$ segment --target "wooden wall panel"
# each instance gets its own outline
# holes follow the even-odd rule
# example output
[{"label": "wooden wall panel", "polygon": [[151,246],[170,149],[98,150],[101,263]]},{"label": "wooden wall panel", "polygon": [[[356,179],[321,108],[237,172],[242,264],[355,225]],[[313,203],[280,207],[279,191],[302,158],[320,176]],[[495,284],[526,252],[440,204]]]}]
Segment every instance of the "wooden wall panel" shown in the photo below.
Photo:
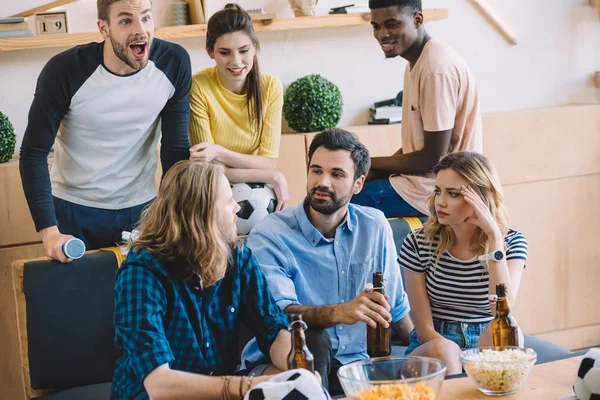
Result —
[{"label": "wooden wall panel", "polygon": [[518,183],[600,173],[600,105],[575,105],[545,109],[516,111],[483,115],[484,141],[484,154],[491,158],[498,168],[503,184]]},{"label": "wooden wall panel", "polygon": [[541,334],[536,336],[542,339],[546,340],[557,345],[573,350],[578,350],[593,347],[597,347],[600,343],[600,324],[593,325],[568,329]]},{"label": "wooden wall panel", "polygon": [[26,398],[21,365],[21,349],[18,334],[17,314],[15,302],[15,294],[12,285],[11,263],[15,260],[31,259],[39,257],[44,254],[43,244],[33,245],[0,249],[0,361],[0,394],[2,399],[21,400]]},{"label": "wooden wall panel", "polygon": [[[398,123],[391,125],[367,125],[344,127],[344,129],[357,135],[359,139],[368,149],[371,157],[387,156],[391,155],[401,148],[401,127]],[[309,133],[304,135],[306,136],[306,148],[307,154],[310,144],[317,133]]]},{"label": "wooden wall panel", "polygon": [[523,277],[516,304],[513,311],[522,329],[529,334],[535,334],[556,329],[563,329],[567,327],[567,294],[563,287],[566,280],[566,266],[565,243],[562,236],[557,233],[564,225],[561,214],[555,213],[555,206],[556,194],[550,198],[546,197],[547,193],[532,188],[533,184],[510,187],[505,187],[506,202],[509,209],[510,223],[511,227],[522,232],[527,237],[529,250],[527,267],[523,273]]},{"label": "wooden wall panel", "polygon": [[[597,224],[600,218],[600,174],[516,185],[505,187],[506,201],[509,211],[512,227],[523,232],[529,241],[529,259],[514,312],[525,332],[535,334],[600,323],[600,291],[597,286],[600,281],[600,253],[598,249],[599,237]],[[600,336],[596,343],[600,344]]]}]

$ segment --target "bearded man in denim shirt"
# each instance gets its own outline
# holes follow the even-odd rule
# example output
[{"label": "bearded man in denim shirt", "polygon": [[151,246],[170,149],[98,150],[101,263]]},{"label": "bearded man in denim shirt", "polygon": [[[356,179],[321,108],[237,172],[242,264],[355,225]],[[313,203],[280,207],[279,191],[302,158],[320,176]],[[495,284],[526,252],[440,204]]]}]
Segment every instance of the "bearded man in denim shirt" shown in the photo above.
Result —
[{"label": "bearded man in denim shirt", "polygon": [[[309,328],[306,333],[308,345],[315,357],[315,368],[322,376],[324,384],[333,395],[341,392],[336,374],[340,366],[356,360],[368,358],[366,351],[366,324],[373,327],[379,324],[392,327],[405,343],[413,326],[408,314],[410,308],[404,290],[391,228],[383,213],[373,208],[349,204],[351,197],[362,189],[370,164],[369,152],[354,134],[338,128],[333,128],[317,134],[310,145],[306,200],[302,204],[268,216],[251,231],[247,243],[261,266],[277,304],[287,314],[301,313]],[[259,351],[256,341],[251,341],[244,350],[242,358],[249,366],[265,363],[267,358]],[[386,296],[365,290],[365,284],[371,282],[373,272],[382,272],[386,283]]]}]

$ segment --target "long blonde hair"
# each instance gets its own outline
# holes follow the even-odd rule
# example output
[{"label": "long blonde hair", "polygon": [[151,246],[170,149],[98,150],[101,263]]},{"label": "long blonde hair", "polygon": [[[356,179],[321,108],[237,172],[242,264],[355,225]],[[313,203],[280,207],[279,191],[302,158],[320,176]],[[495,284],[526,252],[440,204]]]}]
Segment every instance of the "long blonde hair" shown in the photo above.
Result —
[{"label": "long blonde hair", "polygon": [[[497,170],[488,158],[478,153],[472,152],[458,152],[447,155],[435,166],[433,171],[436,175],[439,171],[450,169],[454,171],[464,178],[488,207],[503,236],[508,233],[508,214],[503,202],[504,198]],[[427,200],[430,217],[421,230],[429,244],[434,248],[434,238],[439,237],[439,243],[435,251],[436,255],[436,266],[439,261],[440,257],[452,247],[456,239],[454,232],[450,226],[440,224],[435,209],[435,192]],[[488,237],[481,229],[476,228],[477,241],[479,243],[478,256],[489,251]]]},{"label": "long blonde hair", "polygon": [[201,279],[204,286],[208,286],[223,278],[227,268],[231,247],[218,225],[218,210],[216,209],[219,180],[224,177],[224,168],[220,164],[189,160],[179,162],[169,169],[162,181],[156,199],[142,214],[138,228],[141,233],[139,238],[132,243],[131,247],[136,250],[144,248],[163,263],[177,267],[176,272],[186,279],[196,273]]}]

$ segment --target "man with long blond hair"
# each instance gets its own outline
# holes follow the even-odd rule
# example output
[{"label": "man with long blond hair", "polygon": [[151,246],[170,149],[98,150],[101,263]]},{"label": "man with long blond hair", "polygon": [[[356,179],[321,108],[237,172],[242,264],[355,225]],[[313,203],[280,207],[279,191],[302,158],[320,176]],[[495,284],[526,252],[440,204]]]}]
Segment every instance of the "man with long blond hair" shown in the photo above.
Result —
[{"label": "man with long blond hair", "polygon": [[263,352],[270,355],[273,365],[280,370],[286,369],[291,340],[287,327],[287,319],[270,294],[265,278],[249,248],[235,245],[238,206],[234,199],[222,165],[197,161],[182,161],[173,166],[164,177],[155,201],[143,212],[139,227],[141,234],[132,244],[128,255],[117,273],[115,287],[115,342],[124,355],[116,362],[112,390],[112,399],[187,398],[195,397],[205,399],[240,398],[251,388],[269,377],[229,376],[236,371],[239,360],[237,336],[242,322],[250,328]]}]

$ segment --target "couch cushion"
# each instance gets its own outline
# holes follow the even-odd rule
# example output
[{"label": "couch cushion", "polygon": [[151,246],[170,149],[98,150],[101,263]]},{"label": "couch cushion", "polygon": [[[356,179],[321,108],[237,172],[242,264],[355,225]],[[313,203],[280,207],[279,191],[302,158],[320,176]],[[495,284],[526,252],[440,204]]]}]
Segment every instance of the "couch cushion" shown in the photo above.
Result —
[{"label": "couch cushion", "polygon": [[32,389],[42,389],[67,388],[111,381],[115,361],[119,354],[113,344],[114,338],[113,316],[114,300],[114,279],[117,266],[115,255],[110,252],[99,252],[86,255],[80,259],[67,264],[51,261],[28,262],[24,265],[23,288],[26,301],[26,313],[30,375]]},{"label": "couch cushion", "polygon": [[84,386],[53,393],[34,399],[36,400],[110,400],[111,388],[111,384],[109,381],[108,383],[104,383]]},{"label": "couch cushion", "polygon": [[408,218],[394,218],[388,219],[388,222],[391,226],[395,244],[398,252],[399,252],[403,242],[405,238],[411,230],[421,226],[427,221],[427,217],[412,217]]},{"label": "couch cushion", "polygon": [[[416,227],[418,227],[418,223],[415,223],[418,218],[421,224],[425,223],[428,217],[411,217],[407,219],[403,218],[397,218],[387,219],[391,227],[396,248],[396,250],[399,254],[402,244],[406,236]],[[404,268],[400,268],[402,278],[404,287],[405,288],[404,272]]]},{"label": "couch cushion", "polygon": [[554,361],[574,355],[574,353],[566,349],[540,338],[530,335],[524,334],[524,347],[533,349],[537,354],[537,359],[536,364],[539,364]]}]

